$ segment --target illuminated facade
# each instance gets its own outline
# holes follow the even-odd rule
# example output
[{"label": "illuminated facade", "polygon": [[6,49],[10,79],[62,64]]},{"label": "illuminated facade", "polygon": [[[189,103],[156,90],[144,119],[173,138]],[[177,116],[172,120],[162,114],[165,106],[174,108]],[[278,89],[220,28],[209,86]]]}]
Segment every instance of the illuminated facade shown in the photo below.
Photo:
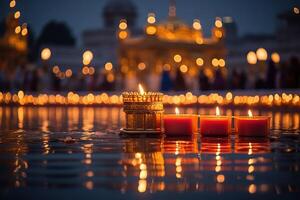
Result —
[{"label": "illuminated facade", "polygon": [[162,22],[156,23],[155,13],[149,13],[147,23],[144,29],[144,33],[139,36],[132,36],[130,28],[128,28],[125,20],[120,20],[118,36],[120,41],[119,56],[120,71],[125,81],[125,88],[130,90],[136,88],[136,82],[143,82],[150,90],[159,90],[161,77],[163,70],[169,71],[171,76],[175,75],[176,71],[180,71],[183,75],[188,87],[194,90],[198,90],[198,77],[199,73],[204,73],[212,82],[214,78],[216,69],[220,69],[223,75],[226,76],[226,63],[225,59],[226,55],[226,51],[223,40],[225,33],[222,26],[222,22],[220,18],[216,18],[215,25],[212,31],[212,36],[206,39],[202,33],[202,28],[199,20],[195,19],[191,26],[180,20],[176,15],[176,9],[175,5],[171,3],[169,9],[169,16],[167,20]]},{"label": "illuminated facade", "polygon": [[19,26],[19,21],[18,19],[20,15],[21,14],[17,12],[15,13],[10,13],[6,19],[6,30],[3,37],[1,38],[0,39],[0,71],[4,72],[4,74],[14,72],[17,66],[26,64],[26,58],[28,50],[27,47],[27,36],[28,32],[26,24],[20,25]]}]

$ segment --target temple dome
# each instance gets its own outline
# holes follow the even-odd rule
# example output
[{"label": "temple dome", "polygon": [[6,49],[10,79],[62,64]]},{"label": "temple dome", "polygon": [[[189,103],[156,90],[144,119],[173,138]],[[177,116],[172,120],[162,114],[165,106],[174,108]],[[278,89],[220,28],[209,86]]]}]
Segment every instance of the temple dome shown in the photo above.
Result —
[{"label": "temple dome", "polygon": [[126,19],[129,26],[134,26],[137,15],[136,6],[129,0],[108,0],[106,4],[103,9],[103,14],[104,22],[106,27],[116,27],[121,19]]}]

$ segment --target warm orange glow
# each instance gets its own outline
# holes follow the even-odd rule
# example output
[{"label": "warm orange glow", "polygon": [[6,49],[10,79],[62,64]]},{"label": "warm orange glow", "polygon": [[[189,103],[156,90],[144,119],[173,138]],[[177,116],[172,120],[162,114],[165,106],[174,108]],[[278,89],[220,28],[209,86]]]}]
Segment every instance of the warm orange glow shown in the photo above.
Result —
[{"label": "warm orange glow", "polygon": [[125,40],[128,36],[128,35],[127,31],[120,31],[118,35],[119,35],[119,38],[123,40],[124,38]]},{"label": "warm orange glow", "polygon": [[253,117],[252,111],[249,109],[248,111],[248,115],[249,117]]},{"label": "warm orange glow", "polygon": [[26,36],[28,33],[28,29],[25,27],[21,32],[22,37],[23,36]]},{"label": "warm orange glow", "polygon": [[178,108],[179,107],[175,107],[175,114],[178,115],[180,114],[180,112]]},{"label": "warm orange glow", "polygon": [[144,70],[146,67],[145,63],[142,62],[138,64],[138,69],[140,70]]},{"label": "warm orange glow", "polygon": [[48,48],[44,48],[41,52],[41,58],[44,60],[46,60],[50,59],[51,55],[51,50]]},{"label": "warm orange glow", "polygon": [[215,26],[218,28],[222,28],[222,22],[220,18],[218,17],[217,17],[215,22]]},{"label": "warm orange glow", "polygon": [[86,66],[82,68],[82,72],[85,76],[86,75],[89,73],[89,68]]},{"label": "warm orange glow", "polygon": [[60,70],[58,66],[54,66],[52,70],[54,74],[56,74],[60,72]]},{"label": "warm orange glow", "polygon": [[218,63],[220,67],[225,67],[225,63],[226,64],[224,59],[219,59]]},{"label": "warm orange glow", "polygon": [[280,61],[280,55],[276,52],[275,52],[271,54],[271,58],[274,63],[279,63]]},{"label": "warm orange glow", "polygon": [[169,64],[165,64],[164,66],[163,64],[163,69],[166,71],[170,71],[171,69],[171,65]]},{"label": "warm orange glow", "polygon": [[263,61],[267,60],[268,56],[266,49],[262,48],[258,48],[260,49],[257,49],[256,53],[257,59]]},{"label": "warm orange glow", "polygon": [[17,1],[14,0],[10,1],[10,6],[9,4],[10,8],[14,8],[16,6],[16,2]]},{"label": "warm orange glow", "polygon": [[174,61],[178,63],[182,61],[182,59],[181,55],[177,54],[175,56],[174,54],[174,58],[173,56]]},{"label": "warm orange glow", "polygon": [[89,75],[93,75],[95,72],[95,71],[94,67],[89,67],[88,70]]},{"label": "warm orange glow", "polygon": [[119,29],[124,30],[128,27],[127,26],[126,20],[121,20],[119,24]]},{"label": "warm orange glow", "polygon": [[247,57],[247,61],[248,63],[253,65],[257,63],[257,60],[256,53],[252,51],[250,51],[249,53],[248,51]]},{"label": "warm orange glow", "polygon": [[114,81],[115,78],[113,73],[109,73],[106,78],[109,83],[110,81],[110,83]]},{"label": "warm orange glow", "polygon": [[199,20],[198,19],[194,19],[193,24],[193,28],[196,30],[201,30],[201,28],[202,28]]},{"label": "warm orange glow", "polygon": [[199,66],[203,66],[204,64],[204,60],[201,58],[197,58],[196,60],[196,64]]},{"label": "warm orange glow", "polygon": [[16,19],[20,18],[21,13],[19,12],[21,11],[16,11],[14,14],[14,18]]},{"label": "warm orange glow", "polygon": [[215,36],[218,38],[222,38],[223,34],[222,31],[218,30],[215,31]]},{"label": "warm orange glow", "polygon": [[141,84],[138,85],[140,94],[143,95],[145,94],[145,92]]},{"label": "warm orange glow", "polygon": [[82,55],[83,60],[90,61],[93,59],[93,54],[90,50],[86,50],[88,51],[85,51]]},{"label": "warm orange glow", "polygon": [[150,24],[154,24],[156,21],[155,14],[153,13],[149,13],[148,15],[147,22]]},{"label": "warm orange glow", "polygon": [[186,73],[188,71],[188,67],[187,66],[183,64],[183,65],[180,66],[180,70],[182,73]]},{"label": "warm orange glow", "polygon": [[215,58],[213,59],[212,60],[212,64],[215,68],[216,67],[219,65],[219,60]]},{"label": "warm orange glow", "polygon": [[203,44],[203,39],[201,38],[197,38],[196,41],[196,43],[200,45]]},{"label": "warm orange glow", "polygon": [[105,70],[110,71],[113,69],[113,64],[111,62],[107,62],[104,67],[105,67]]},{"label": "warm orange glow", "polygon": [[71,69],[67,69],[65,73],[66,74],[66,78],[67,76],[68,78],[72,76],[72,70]]},{"label": "warm orange glow", "polygon": [[18,34],[21,32],[21,27],[19,26],[18,25],[15,29],[15,33]]},{"label": "warm orange glow", "polygon": [[216,116],[220,116],[220,110],[218,106],[216,108]]},{"label": "warm orange glow", "polygon": [[217,182],[219,183],[223,183],[225,180],[225,176],[221,174],[217,175]]},{"label": "warm orange glow", "polygon": [[157,30],[158,29],[154,26],[150,25],[151,26],[147,26],[146,31],[146,32],[148,35],[152,35],[156,34]]},{"label": "warm orange glow", "polygon": [[298,7],[294,7],[293,10],[295,14],[299,14],[300,12]]}]

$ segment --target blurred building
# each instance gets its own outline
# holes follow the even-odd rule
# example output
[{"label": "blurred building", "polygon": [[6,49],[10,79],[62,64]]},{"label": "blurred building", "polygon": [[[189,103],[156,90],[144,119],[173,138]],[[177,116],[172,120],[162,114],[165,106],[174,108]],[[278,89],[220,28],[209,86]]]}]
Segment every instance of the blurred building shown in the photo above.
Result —
[{"label": "blurred building", "polygon": [[188,88],[194,90],[198,90],[198,79],[199,71],[204,74],[212,81],[214,78],[216,69],[220,69],[225,76],[226,72],[225,63],[226,51],[223,39],[225,35],[221,19],[216,17],[215,25],[212,31],[211,37],[206,38],[203,36],[201,22],[196,18],[191,26],[181,20],[176,15],[176,10],[175,3],[171,1],[169,8],[169,17],[164,21],[156,23],[155,13],[149,13],[143,34],[136,36],[132,35],[132,31],[125,20],[121,21],[119,25],[119,31],[118,35],[120,40],[119,56],[120,68],[125,83],[125,88],[131,90],[136,88],[137,82],[142,82],[147,85],[147,88],[153,91],[161,89],[161,79],[163,71],[167,71],[175,77],[177,72],[182,73]]},{"label": "blurred building", "polygon": [[[119,43],[116,34],[117,28],[119,23],[121,19],[125,19],[128,23],[128,26],[132,28],[133,33],[139,34],[140,30],[135,27],[137,15],[137,11],[135,5],[129,0],[108,0],[102,11],[102,18],[104,26],[97,29],[87,30],[82,33],[82,45],[77,48],[71,47],[51,46],[47,46],[51,51],[51,59],[49,59],[48,64],[53,65],[51,66],[57,65],[63,70],[70,68],[76,73],[78,71],[79,73],[83,72],[83,68],[86,66],[93,67],[96,69],[102,69],[106,62],[112,63],[115,67],[117,64],[117,51]],[[87,63],[83,62],[83,55],[86,50],[92,52],[92,59]]]},{"label": "blurred building", "polygon": [[6,26],[4,35],[0,38],[0,71],[2,71],[5,75],[7,71],[8,72],[14,72],[17,66],[24,65],[26,62],[26,57],[28,52],[27,45],[27,33],[28,31],[26,25],[27,24],[19,25],[19,21],[18,19],[19,14],[14,13],[10,13],[6,19],[6,23],[5,26]]}]

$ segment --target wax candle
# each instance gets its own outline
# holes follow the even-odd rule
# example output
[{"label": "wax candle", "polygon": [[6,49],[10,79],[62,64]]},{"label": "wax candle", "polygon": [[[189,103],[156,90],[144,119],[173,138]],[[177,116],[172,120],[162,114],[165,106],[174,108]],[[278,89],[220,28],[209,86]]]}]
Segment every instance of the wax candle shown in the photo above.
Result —
[{"label": "wax candle", "polygon": [[177,114],[172,114],[164,115],[163,120],[164,127],[164,131],[167,136],[177,136],[188,135],[192,135],[198,131],[198,115],[186,114],[179,114],[179,112],[178,108],[175,108],[175,113]]},{"label": "wax candle", "polygon": [[200,134],[203,136],[228,136],[231,130],[231,117],[227,116],[221,116],[220,113],[219,107],[216,107],[216,115],[214,116],[200,116]]},{"label": "wax candle", "polygon": [[235,117],[235,125],[237,133],[240,136],[266,136],[269,134],[270,124],[270,118],[267,116],[253,116],[251,110],[248,110],[248,116],[243,116]]},{"label": "wax candle", "polygon": [[162,131],[162,123],[163,109],[163,105],[162,101],[163,95],[162,93],[152,92],[146,92],[139,83],[139,92],[126,92],[122,93],[123,101],[123,109],[125,113],[125,127],[121,129],[121,133],[128,134],[160,134]]}]

